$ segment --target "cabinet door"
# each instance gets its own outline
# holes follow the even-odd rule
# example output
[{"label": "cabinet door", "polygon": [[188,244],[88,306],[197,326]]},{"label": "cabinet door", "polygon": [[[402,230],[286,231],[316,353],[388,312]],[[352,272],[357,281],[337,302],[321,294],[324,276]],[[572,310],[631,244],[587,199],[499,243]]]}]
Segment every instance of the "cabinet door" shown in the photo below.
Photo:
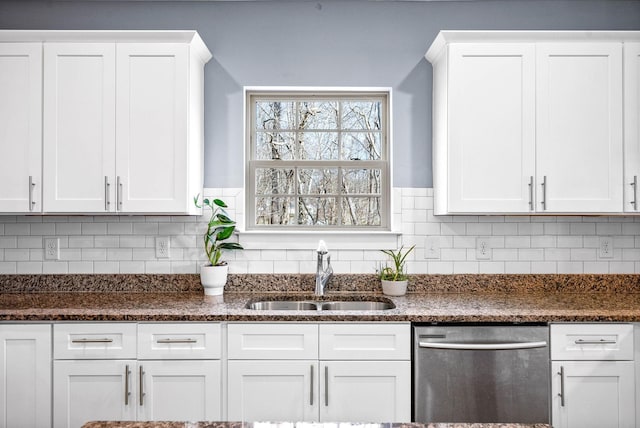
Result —
[{"label": "cabinet door", "polygon": [[38,43],[0,43],[0,107],[0,212],[28,213],[40,211],[41,177],[42,92],[42,45]]},{"label": "cabinet door", "polygon": [[537,167],[538,211],[559,212],[622,212],[623,175],[621,169],[622,161],[622,43],[550,43],[537,45]]},{"label": "cabinet door", "polygon": [[322,379],[320,386],[320,416],[322,421],[341,422],[411,422],[411,367],[409,361],[327,361],[320,363]]},{"label": "cabinet door", "polygon": [[189,80],[189,47],[183,44],[140,44],[129,43],[117,45],[117,146],[118,210],[125,212],[186,212],[191,207],[193,195],[187,195],[188,142]]},{"label": "cabinet door", "polygon": [[54,428],[79,428],[88,421],[95,420],[136,420],[136,362],[132,360],[72,360],[70,361],[54,361],[54,397],[53,402]]},{"label": "cabinet door", "polygon": [[557,361],[552,363],[552,418],[553,426],[557,428],[635,428],[635,408],[634,363],[630,361],[618,362],[601,362],[597,361],[585,362],[577,362]]},{"label": "cabinet door", "polygon": [[112,211],[111,196],[115,171],[115,44],[81,43],[68,44],[60,43],[46,43],[44,49],[44,77],[43,208],[45,212],[99,212]]},{"label": "cabinet door", "polygon": [[241,421],[318,421],[318,362],[306,360],[286,361],[271,360],[267,361],[252,360],[228,361],[228,390],[227,399],[228,405],[227,420]]},{"label": "cabinet door", "polygon": [[139,407],[138,414],[138,420],[174,421],[187,420],[221,420],[221,386],[220,361],[185,361],[174,360],[170,361],[140,361],[138,369],[139,382],[138,403]]},{"label": "cabinet door", "polygon": [[535,79],[534,44],[465,44],[452,44],[449,49],[448,102],[448,211],[454,213],[529,212],[534,208],[530,184],[535,172]]},{"label": "cabinet door", "polygon": [[0,396],[0,428],[12,428],[51,427],[51,325],[1,325],[0,330],[0,388],[3,392]]},{"label": "cabinet door", "polygon": [[638,188],[640,177],[640,43],[624,43],[624,50],[624,129],[624,185],[625,191],[624,210],[630,212],[636,212],[640,210],[640,202],[638,198],[640,190]]}]

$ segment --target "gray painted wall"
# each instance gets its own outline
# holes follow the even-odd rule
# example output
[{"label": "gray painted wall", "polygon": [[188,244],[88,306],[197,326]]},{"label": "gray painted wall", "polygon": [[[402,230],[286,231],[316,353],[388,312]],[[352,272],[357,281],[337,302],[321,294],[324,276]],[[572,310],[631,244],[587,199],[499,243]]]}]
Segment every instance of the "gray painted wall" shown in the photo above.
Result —
[{"label": "gray painted wall", "polygon": [[492,0],[428,2],[318,0],[314,1],[226,2],[116,1],[66,1],[0,0],[0,29],[196,29],[214,55],[206,70],[205,135],[205,187],[243,187],[242,87],[249,85],[391,86],[394,91],[393,119],[394,133],[394,187],[432,187],[431,152],[431,65],[422,57],[440,29],[477,29],[640,30],[640,0]]}]

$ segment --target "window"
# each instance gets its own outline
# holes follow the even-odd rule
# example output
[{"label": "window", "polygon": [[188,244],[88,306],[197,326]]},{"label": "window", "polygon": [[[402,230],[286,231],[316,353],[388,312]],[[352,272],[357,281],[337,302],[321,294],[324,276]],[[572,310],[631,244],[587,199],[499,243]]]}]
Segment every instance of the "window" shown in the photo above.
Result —
[{"label": "window", "polygon": [[248,142],[247,195],[247,229],[327,230],[331,229],[372,230],[389,230],[389,210],[388,91],[348,92],[324,91],[261,91],[247,91],[247,137]]}]

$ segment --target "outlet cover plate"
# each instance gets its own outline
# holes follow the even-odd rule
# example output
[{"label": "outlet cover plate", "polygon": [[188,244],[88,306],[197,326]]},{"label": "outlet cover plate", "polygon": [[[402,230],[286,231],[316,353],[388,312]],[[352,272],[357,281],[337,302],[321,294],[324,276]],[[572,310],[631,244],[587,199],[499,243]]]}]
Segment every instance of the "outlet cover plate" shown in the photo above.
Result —
[{"label": "outlet cover plate", "polygon": [[438,236],[430,236],[425,239],[425,244],[424,259],[440,259],[440,240]]},{"label": "outlet cover plate", "polygon": [[476,260],[491,260],[491,253],[490,238],[486,237],[478,237],[476,241]]},{"label": "outlet cover plate", "polygon": [[599,248],[598,250],[599,258],[604,259],[609,259],[613,258],[613,252],[614,248],[613,237],[603,237],[605,236],[599,238]]},{"label": "outlet cover plate", "polygon": [[59,238],[44,238],[44,256],[45,260],[59,260],[60,256],[59,255],[59,249],[60,245],[59,242]]},{"label": "outlet cover plate", "polygon": [[156,258],[170,258],[170,242],[169,237],[156,237],[155,242]]}]

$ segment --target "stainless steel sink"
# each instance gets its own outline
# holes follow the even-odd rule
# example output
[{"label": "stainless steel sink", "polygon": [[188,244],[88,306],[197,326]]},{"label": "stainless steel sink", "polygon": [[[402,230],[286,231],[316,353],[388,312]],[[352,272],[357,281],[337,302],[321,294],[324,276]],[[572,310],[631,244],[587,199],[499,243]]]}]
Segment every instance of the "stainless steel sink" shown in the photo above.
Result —
[{"label": "stainless steel sink", "polygon": [[333,301],[329,302],[321,302],[321,310],[344,310],[348,311],[353,310],[357,311],[360,310],[366,311],[383,310],[395,309],[395,305],[391,302],[375,301]]},{"label": "stainless steel sink", "polygon": [[321,301],[299,300],[265,300],[250,301],[244,306],[248,309],[257,310],[282,310],[286,311],[305,310],[319,311],[320,310],[343,311],[374,311],[394,309],[395,305],[392,301],[370,300],[343,300]]},{"label": "stainless steel sink", "polygon": [[259,310],[317,310],[318,308],[316,302],[304,301],[256,301],[247,303],[246,308],[250,309]]}]

